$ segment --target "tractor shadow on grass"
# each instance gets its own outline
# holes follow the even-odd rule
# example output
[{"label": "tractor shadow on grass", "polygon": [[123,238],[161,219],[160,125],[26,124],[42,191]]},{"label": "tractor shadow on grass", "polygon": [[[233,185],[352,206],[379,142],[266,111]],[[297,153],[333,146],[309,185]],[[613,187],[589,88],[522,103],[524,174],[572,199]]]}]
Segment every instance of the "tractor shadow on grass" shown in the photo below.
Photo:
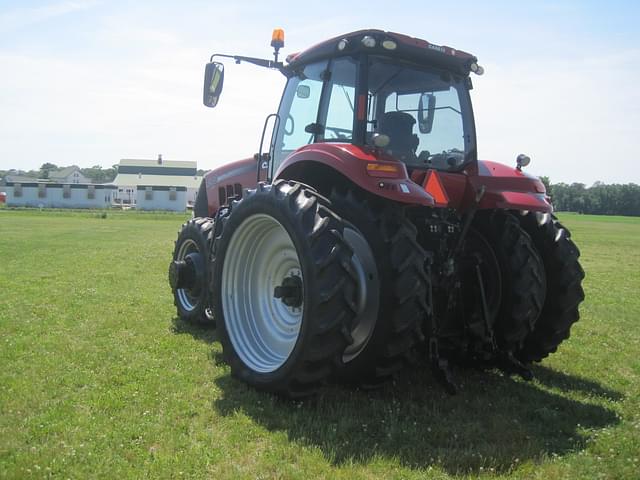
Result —
[{"label": "tractor shadow on grass", "polygon": [[[534,367],[536,381],[530,382],[506,377],[498,373],[456,369],[456,378],[462,389],[458,395],[449,396],[433,378],[425,364],[419,364],[405,370],[397,379],[378,390],[366,391],[347,386],[331,385],[323,387],[316,396],[302,401],[289,401],[256,391],[228,375],[215,379],[222,394],[213,401],[213,408],[222,415],[231,416],[243,413],[270,431],[286,433],[291,442],[321,450],[326,459],[334,465],[357,463],[366,464],[376,459],[394,462],[409,468],[422,469],[432,466],[441,468],[453,475],[477,474],[483,471],[504,473],[524,462],[536,462],[584,449],[591,430],[617,424],[619,420],[609,404],[623,398],[620,393],[606,388],[592,380],[566,374],[541,365]],[[192,325],[174,317],[172,329],[175,334],[189,334],[195,339],[210,344],[218,340],[215,328]],[[211,359],[216,364],[224,363],[221,354],[215,351]]]},{"label": "tractor shadow on grass", "polygon": [[171,331],[175,334],[190,334],[194,339],[202,341],[209,344],[218,341],[216,327],[205,325],[196,325],[186,322],[177,316],[172,319]]},{"label": "tractor shadow on grass", "polygon": [[[406,371],[397,379],[377,391],[365,391],[335,385],[324,387],[317,396],[300,402],[288,401],[255,391],[228,375],[215,380],[223,394],[213,402],[213,409],[229,417],[243,412],[270,431],[286,432],[290,441],[296,444],[320,449],[327,460],[335,465],[354,463],[366,464],[377,459],[416,469],[438,467],[454,475],[476,474],[484,471],[504,473],[527,461],[536,462],[584,449],[591,430],[615,424],[620,420],[607,404],[622,397],[619,393],[607,389],[592,381],[538,366],[534,369],[538,380],[530,382],[509,378],[495,372],[455,371],[463,390],[456,396],[447,395],[422,364]],[[222,359],[216,355],[212,360],[217,363]]]}]

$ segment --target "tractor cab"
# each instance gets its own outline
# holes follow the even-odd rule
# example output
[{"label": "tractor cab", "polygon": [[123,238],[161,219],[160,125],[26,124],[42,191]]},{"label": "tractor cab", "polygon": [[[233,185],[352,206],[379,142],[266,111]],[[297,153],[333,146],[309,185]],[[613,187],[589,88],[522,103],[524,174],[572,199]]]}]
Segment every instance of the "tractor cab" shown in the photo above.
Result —
[{"label": "tractor cab", "polygon": [[[475,131],[469,91],[471,84],[468,75],[475,58],[461,52],[459,62],[434,61],[433,45],[427,44],[417,47],[407,44],[408,38],[377,31],[364,31],[331,40],[291,57],[285,71],[289,77],[278,113],[283,126],[277,132],[273,146],[274,167],[295,150],[307,144],[322,142],[349,143],[360,146],[373,147],[402,162],[411,170],[416,168],[455,171],[476,160]],[[438,47],[437,56],[446,56],[448,47]]]},{"label": "tractor cab", "polygon": [[[474,121],[469,92],[472,87],[469,72],[483,73],[475,57],[467,53],[406,36],[378,30],[363,30],[331,39],[299,53],[289,55],[284,63],[275,61],[236,57],[236,61],[246,61],[278,69],[288,78],[278,111],[269,152],[271,178],[285,158],[306,145],[317,143],[352,144],[366,149],[379,156],[403,162],[410,172],[415,169],[433,169],[445,171],[458,171],[477,160]],[[212,77],[217,86],[220,75]],[[209,85],[205,82],[205,97]]]}]

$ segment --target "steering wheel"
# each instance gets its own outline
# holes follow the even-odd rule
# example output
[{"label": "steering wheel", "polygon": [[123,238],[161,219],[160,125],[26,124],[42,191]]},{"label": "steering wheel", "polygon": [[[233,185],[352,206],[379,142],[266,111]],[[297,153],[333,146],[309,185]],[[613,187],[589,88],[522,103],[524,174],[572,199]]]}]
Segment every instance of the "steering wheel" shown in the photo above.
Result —
[{"label": "steering wheel", "polygon": [[[292,135],[295,129],[295,122],[293,116],[289,113],[286,118],[285,123],[283,128],[284,134],[288,136]],[[291,126],[290,129],[287,129],[287,125],[289,124],[289,121]]]},{"label": "steering wheel", "polygon": [[336,127],[332,127],[328,126],[326,128],[325,126],[325,131],[329,131],[333,133],[334,134],[336,139],[346,139],[351,138],[352,133],[351,130]]}]

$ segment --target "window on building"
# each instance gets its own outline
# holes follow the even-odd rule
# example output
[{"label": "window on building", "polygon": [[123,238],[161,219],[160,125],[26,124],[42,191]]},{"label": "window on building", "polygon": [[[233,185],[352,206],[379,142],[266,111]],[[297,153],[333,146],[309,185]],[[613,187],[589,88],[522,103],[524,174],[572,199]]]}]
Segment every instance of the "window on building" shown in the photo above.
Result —
[{"label": "window on building", "polygon": [[63,186],[63,198],[67,199],[71,197],[71,185],[66,184],[64,185]]},{"label": "window on building", "polygon": [[14,186],[14,197],[22,197],[22,185],[19,183],[15,183]]},{"label": "window on building", "polygon": [[90,199],[95,199],[95,186],[93,185],[89,185],[87,191],[87,198]]},{"label": "window on building", "polygon": [[46,198],[46,184],[41,184],[38,184],[38,198]]},{"label": "window on building", "polygon": [[177,197],[176,187],[170,187],[169,194],[169,200],[172,201],[176,201]]},{"label": "window on building", "polygon": [[146,187],[145,190],[145,200],[152,200],[153,198],[153,192],[152,187]]}]

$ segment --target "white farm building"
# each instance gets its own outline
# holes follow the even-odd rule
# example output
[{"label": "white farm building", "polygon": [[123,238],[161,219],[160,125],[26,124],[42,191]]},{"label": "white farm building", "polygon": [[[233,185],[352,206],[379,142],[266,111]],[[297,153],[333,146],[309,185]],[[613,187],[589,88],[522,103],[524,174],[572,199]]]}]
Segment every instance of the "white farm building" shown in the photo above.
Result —
[{"label": "white farm building", "polygon": [[65,184],[91,184],[92,182],[90,178],[84,176],[81,172],[79,167],[74,165],[69,167],[64,168],[58,171],[51,171],[49,174],[49,179],[51,182]]},{"label": "white farm building", "polygon": [[41,179],[13,174],[5,176],[0,182],[0,189],[6,191],[6,204],[10,207],[65,208],[82,208],[101,209],[110,207],[114,199],[115,187],[110,185],[96,184],[91,183],[91,180],[81,174],[79,167],[73,166],[64,169],[59,172],[51,172],[49,179]]},{"label": "white farm building", "polygon": [[30,181],[17,181],[5,180],[6,198],[7,206],[20,207],[61,208],[92,208],[97,209],[110,208],[116,188],[110,185],[84,184],[75,183],[71,184],[61,184],[49,182],[38,181],[34,179]]},{"label": "white farm building", "polygon": [[202,178],[197,175],[197,163],[188,161],[165,161],[160,154],[156,160],[140,160],[124,159],[120,161],[116,178],[110,184],[92,184],[88,178],[84,177],[76,166],[66,168],[59,172],[52,173],[50,179],[42,179],[13,175],[7,175],[2,181],[2,190],[6,191],[6,206],[21,207],[66,208],[109,208],[114,205],[127,205],[142,210],[156,210],[183,211],[193,206]]},{"label": "white farm building", "polygon": [[132,159],[124,159],[120,161],[116,178],[111,184],[116,187],[115,192],[115,203],[135,205],[137,209],[154,210],[168,210],[183,211],[189,206],[193,206],[202,177],[197,175],[197,162],[186,161],[164,160],[160,154],[156,160]]}]

